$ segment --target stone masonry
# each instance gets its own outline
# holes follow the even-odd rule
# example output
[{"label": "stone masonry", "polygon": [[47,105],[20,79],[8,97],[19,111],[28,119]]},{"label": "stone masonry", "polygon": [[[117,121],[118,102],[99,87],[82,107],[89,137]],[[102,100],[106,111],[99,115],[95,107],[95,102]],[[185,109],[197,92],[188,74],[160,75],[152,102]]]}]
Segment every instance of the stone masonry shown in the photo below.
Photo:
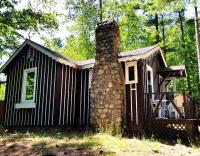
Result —
[{"label": "stone masonry", "polygon": [[124,106],[124,77],[121,63],[118,62],[118,57],[120,42],[119,27],[117,23],[113,20],[109,21],[102,22],[97,25],[96,32],[96,54],[91,86],[91,110],[90,114],[91,124],[98,126],[102,130],[104,130],[115,127],[117,131],[120,131],[121,129],[122,118]]}]

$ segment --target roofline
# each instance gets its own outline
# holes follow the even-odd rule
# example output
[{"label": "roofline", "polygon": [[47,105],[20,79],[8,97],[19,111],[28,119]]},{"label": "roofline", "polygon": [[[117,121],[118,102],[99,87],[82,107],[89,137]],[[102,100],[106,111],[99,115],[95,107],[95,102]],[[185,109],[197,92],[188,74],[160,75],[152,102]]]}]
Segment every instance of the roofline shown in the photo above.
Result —
[{"label": "roofline", "polygon": [[[134,58],[138,55],[135,55],[131,56],[127,56],[123,57],[125,56],[121,57],[118,58],[119,62],[124,62],[128,61],[137,60]],[[159,49],[154,50],[156,49],[154,48],[159,48],[158,44],[157,46],[156,46],[149,50],[144,54],[147,54],[148,52],[155,51],[156,53],[157,50],[161,50]],[[122,53],[123,53],[123,52],[122,51]]]},{"label": "roofline", "polygon": [[22,43],[22,44],[13,54],[0,69],[0,73],[2,73],[4,70],[9,64],[18,54],[26,45],[29,45],[34,48],[41,52],[50,57],[56,61],[62,64],[69,65],[69,66],[77,68],[77,65],[75,63],[68,61],[65,59],[61,57],[57,56],[54,54],[43,48],[39,46],[35,43],[27,39]]},{"label": "roofline", "polygon": [[[69,65],[71,67],[84,69],[93,68],[93,67],[95,63],[91,63],[84,65],[80,65],[70,61],[61,56],[55,52],[55,55],[54,52],[50,50],[50,51],[47,50],[40,45],[30,40],[26,39],[22,44],[13,54],[0,69],[0,73],[4,72],[5,69],[9,64],[18,54],[26,45],[29,45],[34,48],[43,53],[49,57],[62,64]],[[166,68],[167,66],[166,61],[162,51],[159,45],[158,45],[154,47],[153,48],[146,52],[146,55],[149,52],[154,52],[159,51],[161,55],[161,57]],[[135,54],[134,56],[129,56],[121,57],[119,56],[118,58],[119,62],[135,61],[137,61]]]},{"label": "roofline", "polygon": [[[161,49],[159,45],[157,45],[151,49],[150,50],[145,53],[147,53],[152,51],[153,52],[159,51],[161,55],[161,57],[163,61],[165,67],[167,67],[167,64],[165,58]],[[125,56],[121,57],[118,57],[118,61],[121,62],[136,61],[140,60],[135,58],[137,56],[135,55],[133,56],[127,56],[123,57]],[[93,68],[93,67],[95,63],[87,63],[89,64],[81,65],[82,70],[83,69]]]}]

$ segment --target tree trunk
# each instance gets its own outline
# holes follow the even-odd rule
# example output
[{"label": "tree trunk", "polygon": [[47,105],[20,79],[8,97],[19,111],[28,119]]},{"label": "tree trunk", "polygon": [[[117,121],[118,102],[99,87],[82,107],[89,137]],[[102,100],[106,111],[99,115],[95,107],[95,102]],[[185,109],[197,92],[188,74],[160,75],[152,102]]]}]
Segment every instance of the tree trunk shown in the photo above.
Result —
[{"label": "tree trunk", "polygon": [[155,17],[155,24],[157,32],[156,39],[156,43],[159,43],[160,39],[159,34],[159,27],[158,14],[156,14]]},{"label": "tree trunk", "polygon": [[[181,11],[178,11],[179,18],[180,24],[181,33],[182,47],[185,53],[185,60],[186,72],[188,69],[188,63],[189,65],[188,56],[188,52],[186,51],[185,42],[184,33],[183,18],[181,14]],[[187,75],[187,79],[188,87],[189,92],[191,92],[191,88],[190,79],[189,75]]]},{"label": "tree trunk", "polygon": [[164,55],[166,59],[166,50],[165,37],[165,28],[164,19],[164,15],[162,13],[162,30],[163,44],[164,44],[163,49]]},{"label": "tree trunk", "polygon": [[99,4],[100,8],[100,21],[101,23],[103,19],[102,14],[102,0],[99,1],[100,5]]},{"label": "tree trunk", "polygon": [[196,39],[197,54],[198,64],[199,78],[199,84],[200,82],[200,39],[199,30],[198,15],[197,7],[196,4],[194,8],[195,10],[195,25]]}]

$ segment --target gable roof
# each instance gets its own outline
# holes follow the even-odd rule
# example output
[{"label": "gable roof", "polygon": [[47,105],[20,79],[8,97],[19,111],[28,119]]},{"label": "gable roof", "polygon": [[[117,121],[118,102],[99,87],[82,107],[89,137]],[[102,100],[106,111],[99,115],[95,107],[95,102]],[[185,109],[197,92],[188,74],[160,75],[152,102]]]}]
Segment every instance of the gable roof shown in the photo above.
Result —
[{"label": "gable roof", "polygon": [[68,65],[72,67],[77,67],[77,64],[70,60],[55,52],[43,46],[28,39],[26,39],[22,44],[13,54],[7,61],[0,69],[0,73],[4,71],[4,70],[9,64],[18,54],[26,45],[28,45],[43,53],[56,61],[63,64]]},{"label": "gable roof", "polygon": [[[26,45],[28,45],[43,53],[56,61],[63,64],[68,65],[75,68],[83,68],[81,69],[91,68],[94,66],[95,60],[96,59],[91,59],[79,62],[74,62],[51,50],[41,45],[30,40],[26,39],[22,44],[14,53],[8,60],[0,69],[0,73],[2,73],[4,70],[9,64],[19,53]],[[151,56],[159,53],[161,54],[161,58],[165,67],[167,67],[166,61],[160,48],[157,44],[153,46],[128,51],[119,53],[118,57],[120,63],[121,62],[136,61],[142,59],[146,59]]]},{"label": "gable roof", "polygon": [[[158,45],[154,45],[154,46],[147,47],[134,50],[127,51],[123,52],[120,52],[118,56],[119,58],[118,57],[119,62],[120,62],[137,61],[141,59],[146,59],[152,56],[153,55],[160,53],[161,57],[162,60],[165,67],[167,67],[167,65],[163,54],[161,49]],[[96,59],[91,59],[87,60],[78,62],[78,65],[82,67],[83,68],[92,68],[94,66],[95,60]]]}]

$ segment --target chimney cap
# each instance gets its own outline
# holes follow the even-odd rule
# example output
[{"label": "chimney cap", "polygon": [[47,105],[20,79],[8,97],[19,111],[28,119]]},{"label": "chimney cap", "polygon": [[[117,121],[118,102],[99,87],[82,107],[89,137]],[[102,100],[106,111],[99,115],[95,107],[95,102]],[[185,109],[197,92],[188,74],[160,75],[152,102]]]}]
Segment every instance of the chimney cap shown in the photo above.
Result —
[{"label": "chimney cap", "polygon": [[117,23],[114,19],[110,19],[112,20],[106,20],[102,22],[97,23],[96,32],[100,31],[99,30],[107,28],[107,29],[112,28],[113,29],[114,28],[118,28],[119,27]]}]

